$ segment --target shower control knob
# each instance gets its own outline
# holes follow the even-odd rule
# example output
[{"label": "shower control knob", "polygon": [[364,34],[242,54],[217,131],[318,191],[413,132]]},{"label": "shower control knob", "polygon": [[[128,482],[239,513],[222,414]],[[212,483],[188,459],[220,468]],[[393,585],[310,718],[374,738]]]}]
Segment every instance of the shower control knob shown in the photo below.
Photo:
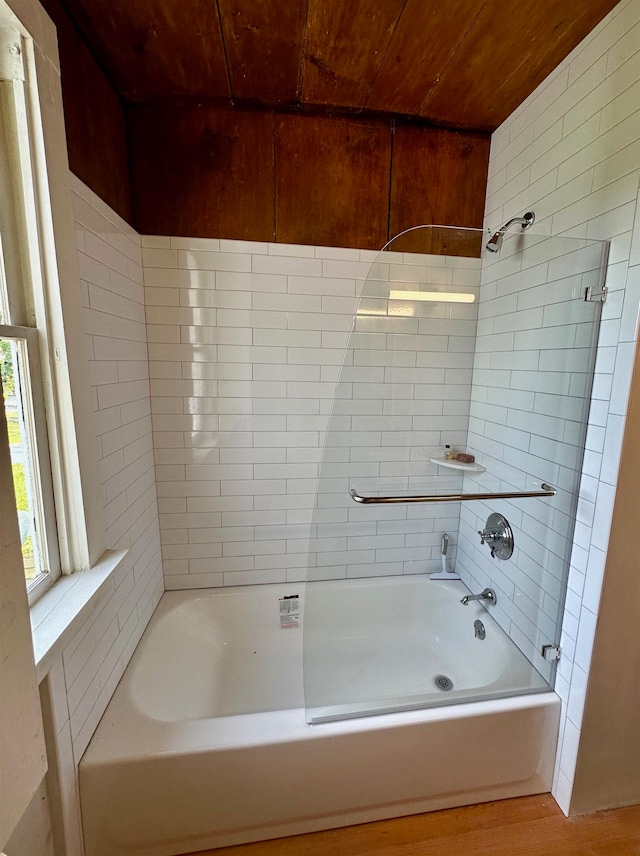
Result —
[{"label": "shower control knob", "polygon": [[487,519],[485,529],[477,531],[481,540],[481,544],[486,544],[490,547],[491,558],[506,559],[511,557],[514,547],[513,533],[507,520],[501,514],[495,513],[491,513]]},{"label": "shower control knob", "polygon": [[478,530],[478,533],[481,537],[481,544],[487,544],[491,545],[500,538],[500,532],[485,530]]},{"label": "shower control knob", "polygon": [[499,532],[493,531],[489,531],[486,529],[477,531],[481,538],[481,545],[488,544],[490,548],[490,553],[492,558],[495,558],[496,553],[494,544],[500,540],[501,536]]}]

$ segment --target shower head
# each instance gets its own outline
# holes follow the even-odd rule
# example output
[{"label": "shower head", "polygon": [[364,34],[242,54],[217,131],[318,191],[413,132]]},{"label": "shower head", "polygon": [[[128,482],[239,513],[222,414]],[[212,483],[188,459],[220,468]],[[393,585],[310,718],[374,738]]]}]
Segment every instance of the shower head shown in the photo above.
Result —
[{"label": "shower head", "polygon": [[499,231],[494,233],[486,245],[486,249],[490,252],[494,253],[498,253],[501,248],[503,240],[503,232]]},{"label": "shower head", "polygon": [[521,217],[517,217],[510,220],[496,232],[492,236],[485,246],[489,252],[498,253],[502,246],[504,235],[512,225],[521,225],[523,230],[530,228],[535,223],[535,214],[532,212],[527,212]]}]

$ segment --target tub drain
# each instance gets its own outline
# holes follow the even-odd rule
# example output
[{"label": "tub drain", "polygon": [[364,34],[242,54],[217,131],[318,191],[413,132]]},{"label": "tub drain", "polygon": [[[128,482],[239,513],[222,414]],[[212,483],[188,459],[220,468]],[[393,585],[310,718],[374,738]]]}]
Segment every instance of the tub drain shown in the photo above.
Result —
[{"label": "tub drain", "polygon": [[437,675],[434,680],[435,684],[440,690],[445,691],[449,691],[453,689],[453,684],[452,680],[448,677],[444,675]]}]

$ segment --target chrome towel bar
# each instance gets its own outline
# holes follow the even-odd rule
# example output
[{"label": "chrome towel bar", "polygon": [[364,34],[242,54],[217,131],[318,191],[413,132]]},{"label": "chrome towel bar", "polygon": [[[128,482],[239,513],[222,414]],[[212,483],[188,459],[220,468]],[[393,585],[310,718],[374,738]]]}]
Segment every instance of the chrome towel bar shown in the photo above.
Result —
[{"label": "chrome towel bar", "polygon": [[540,491],[518,492],[482,493],[453,494],[418,496],[392,496],[388,497],[376,496],[362,497],[355,489],[351,489],[349,493],[354,501],[364,504],[428,503],[439,502],[456,502],[476,500],[513,499],[556,496],[557,492],[556,488],[546,483],[542,483]]}]

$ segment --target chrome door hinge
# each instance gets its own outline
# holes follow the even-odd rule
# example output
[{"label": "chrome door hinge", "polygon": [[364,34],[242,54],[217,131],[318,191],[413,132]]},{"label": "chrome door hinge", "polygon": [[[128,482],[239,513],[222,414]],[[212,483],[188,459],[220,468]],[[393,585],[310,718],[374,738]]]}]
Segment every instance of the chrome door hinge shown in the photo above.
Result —
[{"label": "chrome door hinge", "polygon": [[584,298],[585,302],[605,302],[607,294],[607,286],[587,286],[585,290]]},{"label": "chrome door hinge", "polygon": [[559,660],[561,656],[561,650],[559,646],[551,645],[543,645],[541,651],[542,655],[545,660],[552,662]]}]

